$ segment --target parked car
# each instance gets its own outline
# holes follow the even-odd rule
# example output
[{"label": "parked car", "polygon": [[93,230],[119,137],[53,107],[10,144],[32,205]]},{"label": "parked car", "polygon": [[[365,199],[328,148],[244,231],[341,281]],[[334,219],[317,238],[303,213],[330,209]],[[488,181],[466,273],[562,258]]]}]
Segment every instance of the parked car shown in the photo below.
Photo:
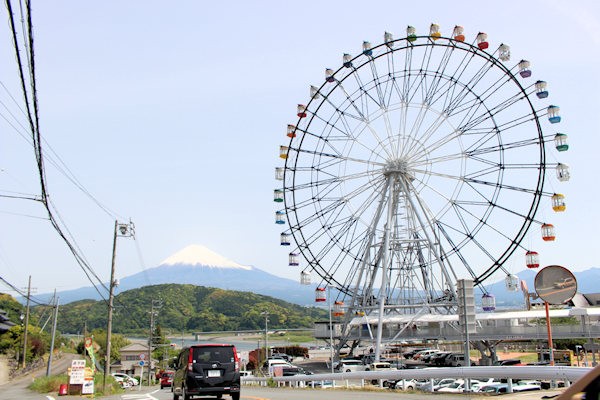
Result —
[{"label": "parked car", "polygon": [[122,377],[113,375],[114,380],[120,385],[120,387],[125,389],[133,386],[131,382],[127,381]]},{"label": "parked car", "polygon": [[409,380],[404,379],[400,380],[394,381],[387,380],[383,382],[383,385],[391,389],[400,390],[415,390],[417,385],[417,382],[413,379]]},{"label": "parked car", "polygon": [[459,367],[464,366],[466,365],[465,358],[464,354],[460,353],[452,353],[452,354],[448,356],[445,360],[445,364],[443,365],[450,367]]},{"label": "parked car", "polygon": [[506,359],[504,360],[499,360],[496,364],[496,365],[505,366],[520,366],[524,365],[521,361],[520,359]]},{"label": "parked car", "polygon": [[224,394],[231,395],[232,400],[240,400],[240,377],[239,360],[236,348],[230,344],[198,344],[182,349],[178,356],[174,366],[175,370],[172,386],[173,400],[178,400],[181,396],[182,400],[187,400],[192,396],[215,396],[220,397]]},{"label": "parked car", "polygon": [[439,352],[434,354],[430,356],[428,362],[429,364],[438,366],[443,364],[444,359],[452,352],[446,351],[441,351]]},{"label": "parked car", "polygon": [[385,371],[396,370],[396,368],[391,365],[391,363],[383,361],[379,361],[381,362],[374,362],[368,365],[365,369],[365,371]]},{"label": "parked car", "polygon": [[434,379],[433,382],[430,380],[425,381],[427,382],[421,383],[417,382],[417,389],[429,392],[434,392],[439,390],[440,388],[448,386],[457,380],[454,378],[444,378],[440,379]]},{"label": "parked car", "polygon": [[540,390],[542,389],[542,385],[540,381],[532,380],[520,380],[513,385],[513,391],[515,392],[530,391]]},{"label": "parked car", "polygon": [[423,350],[418,352],[413,355],[413,360],[422,360],[423,357],[431,354],[439,352],[439,350],[433,349],[426,349],[428,350]]},{"label": "parked car", "polygon": [[[457,379],[456,381],[449,385],[445,387],[439,389],[437,392],[444,393],[462,393],[465,389],[465,381],[461,379]],[[471,378],[470,382],[471,388],[477,386],[479,386],[479,381]]]},{"label": "parked car", "polygon": [[[368,365],[365,369],[365,371],[385,371],[396,370],[396,368],[391,365],[391,363],[383,361],[379,361],[381,362],[374,362]],[[370,383],[374,385],[378,383],[378,379],[372,379]]]},{"label": "parked car", "polygon": [[291,363],[293,357],[287,354],[283,353],[274,353],[268,358],[271,359],[282,359],[286,361],[287,362]]},{"label": "parked car", "polygon": [[160,379],[160,386],[162,390],[165,387],[171,387],[172,385],[174,372],[172,371],[166,371],[161,374]]},{"label": "parked car", "polygon": [[479,388],[478,392],[481,393],[493,395],[497,395],[507,393],[508,389],[508,384],[504,383],[496,383],[494,384],[486,385],[479,387]]},{"label": "parked car", "polygon": [[128,374],[115,372],[115,373],[110,374],[115,378],[115,380],[129,383],[129,386],[135,386],[139,384],[139,382],[137,379],[130,376]]},{"label": "parked car", "polygon": [[406,359],[412,359],[415,354],[420,351],[427,350],[423,348],[417,348],[403,353],[402,356]]},{"label": "parked car", "polygon": [[349,372],[364,371],[366,367],[363,364],[361,360],[349,359],[340,360],[335,366],[334,369],[335,372]]},{"label": "parked car", "polygon": [[434,351],[436,352],[432,352],[421,356],[421,361],[425,363],[432,363],[433,359],[439,354],[443,352],[439,350]]},{"label": "parked car", "polygon": [[309,375],[313,373],[309,371],[307,371],[301,367],[295,366],[292,366],[288,367],[282,367],[282,375],[284,376],[305,375]]},{"label": "parked car", "polygon": [[263,368],[270,370],[271,367],[281,366],[282,367],[289,367],[293,366],[293,365],[286,361],[282,359],[269,359],[263,364]]}]

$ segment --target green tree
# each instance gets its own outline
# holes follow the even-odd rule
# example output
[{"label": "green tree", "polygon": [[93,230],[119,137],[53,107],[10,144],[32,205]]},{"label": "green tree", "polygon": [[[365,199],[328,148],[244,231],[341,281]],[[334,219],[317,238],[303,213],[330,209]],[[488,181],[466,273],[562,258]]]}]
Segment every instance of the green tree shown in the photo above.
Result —
[{"label": "green tree", "polygon": [[[93,341],[98,347],[96,354],[97,359],[105,360],[106,356],[106,329],[95,329],[89,334],[93,339]],[[110,362],[112,363],[120,359],[120,349],[125,346],[131,343],[126,337],[120,334],[112,333],[111,336],[111,349]]]}]

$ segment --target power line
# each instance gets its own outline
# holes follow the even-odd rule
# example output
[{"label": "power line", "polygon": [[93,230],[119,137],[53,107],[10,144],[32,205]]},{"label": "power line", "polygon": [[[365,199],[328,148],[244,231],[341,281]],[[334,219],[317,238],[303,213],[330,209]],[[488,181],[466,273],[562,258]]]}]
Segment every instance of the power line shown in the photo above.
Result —
[{"label": "power line", "polygon": [[48,306],[49,304],[50,303],[45,303],[40,300],[38,300],[31,295],[27,296],[27,294],[23,292],[18,288],[12,284],[2,277],[0,275],[0,281],[26,299],[28,299],[32,302],[38,305],[44,306]]}]

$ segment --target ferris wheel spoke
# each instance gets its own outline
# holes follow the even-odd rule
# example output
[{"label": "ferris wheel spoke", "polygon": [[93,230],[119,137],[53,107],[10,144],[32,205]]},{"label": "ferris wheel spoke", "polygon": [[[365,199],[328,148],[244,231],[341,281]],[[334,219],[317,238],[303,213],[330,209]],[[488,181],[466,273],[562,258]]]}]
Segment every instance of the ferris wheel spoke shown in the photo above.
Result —
[{"label": "ferris wheel spoke", "polygon": [[379,167],[384,167],[385,163],[366,160],[345,156],[340,153],[326,153],[318,151],[302,149],[294,149],[290,148],[290,150],[294,150],[299,153],[303,154],[307,154],[323,158],[324,159],[328,159],[332,162],[345,162],[350,161],[363,164],[367,164]]},{"label": "ferris wheel spoke", "polygon": [[[347,100],[359,114],[361,118],[360,120],[375,139],[381,144],[383,144],[383,140],[378,132],[373,126],[368,116],[357,106],[355,101],[340,82],[339,87]],[[358,139],[356,135],[351,134],[352,130],[344,118],[343,122],[346,129],[347,135],[358,143],[363,145]],[[326,101],[335,109],[336,113],[339,113],[342,118],[346,115],[345,111],[341,110],[337,107],[327,98]],[[388,117],[386,112],[383,112],[383,117],[386,119],[388,138],[391,134],[391,128]],[[380,146],[386,153],[389,149],[385,146]],[[361,85],[360,91],[363,93],[367,93]],[[385,111],[385,108],[380,106],[381,110]],[[374,99],[370,95],[369,98]],[[388,157],[392,155],[388,153]],[[360,102],[364,104],[366,102]]]},{"label": "ferris wheel spoke", "polygon": [[458,92],[456,96],[450,100],[448,107],[444,110],[448,115],[452,115],[455,109],[461,105],[463,101],[469,94],[474,92],[474,89],[477,85],[485,76],[491,69],[492,67],[484,64],[478,72],[472,77],[470,81],[465,83]]},{"label": "ferris wheel spoke", "polygon": [[455,48],[452,46],[448,46],[445,51],[435,71],[434,75],[434,79],[427,94],[425,98],[425,102],[431,105],[435,96],[440,90],[440,84],[445,73],[445,71],[450,61]]},{"label": "ferris wheel spoke", "polygon": [[[367,177],[373,173],[369,171],[358,172],[351,174],[346,174],[342,176],[338,174],[328,172],[324,169],[320,167],[319,172],[328,176],[324,179],[319,179],[318,186],[322,188],[330,187],[332,185],[338,185],[346,181],[359,180]],[[297,184],[292,186],[291,189],[296,192],[307,189],[311,189],[316,184],[313,182],[308,182]],[[314,172],[312,171],[306,171],[309,172]]]},{"label": "ferris wheel spoke", "polygon": [[370,57],[370,61],[369,63],[371,70],[372,75],[375,89],[377,93],[378,101],[377,103],[381,109],[386,109],[386,103],[384,93],[381,87],[381,83],[377,69],[376,63],[372,57]]},{"label": "ferris wheel spoke", "polygon": [[[368,115],[370,114],[368,105],[370,101],[375,105],[377,109],[383,108],[383,105],[365,88],[367,87],[363,82],[358,71],[355,67],[354,69],[356,73],[352,75],[355,79],[355,80],[358,87],[358,91],[362,94],[358,97],[361,99],[361,107],[363,115]],[[371,59],[368,63],[371,64]]]},{"label": "ferris wheel spoke", "polygon": [[[510,106],[523,99],[523,97],[515,96],[503,104],[501,104],[494,108],[490,109],[486,109],[484,113],[477,115],[472,115],[467,122],[466,122],[458,128],[467,131],[494,117],[498,116],[501,112],[505,110]],[[523,119],[526,120],[531,118],[531,114],[530,113],[517,117],[505,124],[514,124],[515,122]]]},{"label": "ferris wheel spoke", "polygon": [[[459,251],[452,238],[444,228],[443,224],[436,220],[436,226],[442,235],[446,240],[450,246],[450,249],[453,255],[454,253],[468,272],[470,276],[474,278],[477,276],[474,270],[461,252]],[[454,275],[457,276],[453,267],[451,263],[449,263],[451,269]],[[445,257],[448,259],[448,256]]]},{"label": "ferris wheel spoke", "polygon": [[[435,113],[436,115],[434,120],[429,122],[428,126],[424,129],[420,129],[424,120],[420,120],[416,132],[422,131],[423,132],[420,136],[416,134],[414,136],[417,140],[413,141],[412,145],[401,155],[406,156],[411,153],[415,157],[421,156],[423,151],[432,152],[439,146],[435,143],[429,143],[430,138],[434,135],[446,120],[445,116],[440,113]],[[457,137],[453,131],[452,134],[440,138],[440,145],[451,141]],[[427,148],[425,148],[420,153],[415,150],[419,143],[428,143]],[[427,107],[427,111],[431,111],[431,109]],[[426,107],[424,103],[422,107]]]}]

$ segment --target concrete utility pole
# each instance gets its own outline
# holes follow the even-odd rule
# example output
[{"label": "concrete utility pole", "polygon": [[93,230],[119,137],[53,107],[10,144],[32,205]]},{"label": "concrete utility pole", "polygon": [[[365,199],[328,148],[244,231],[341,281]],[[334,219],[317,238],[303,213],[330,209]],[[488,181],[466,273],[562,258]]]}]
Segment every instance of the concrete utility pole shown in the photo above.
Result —
[{"label": "concrete utility pole", "polygon": [[130,237],[134,237],[134,226],[131,221],[127,224],[119,224],[117,220],[115,220],[112,255],[111,270],[109,286],[109,295],[107,325],[106,348],[105,364],[104,368],[103,385],[103,391],[106,392],[107,377],[110,372],[110,363],[112,327],[114,294],[114,290],[117,285],[115,277],[115,268],[116,252],[117,236]]},{"label": "concrete utility pole", "polygon": [[28,326],[30,306],[31,284],[31,274],[28,279],[27,299],[26,302],[26,311],[24,323],[24,332],[23,347],[23,351],[22,368],[23,370],[26,366],[27,343],[28,331]]},{"label": "concrete utility pole", "polygon": [[115,278],[114,280],[115,270],[116,251],[117,235],[118,222],[116,219],[115,222],[113,240],[112,260],[109,287],[109,298],[108,309],[107,326],[106,349],[103,382],[103,392],[106,392],[107,377],[110,372],[110,363],[111,343],[112,329],[113,307],[114,296]]},{"label": "concrete utility pole", "polygon": [[54,313],[54,318],[51,337],[50,350],[47,364],[47,368],[46,375],[47,377],[51,375],[52,362],[54,346],[54,343],[56,335],[57,321],[58,315],[59,301],[59,297],[56,297],[56,291],[55,289],[55,294],[56,302],[54,308],[55,308]]},{"label": "concrete utility pole", "polygon": [[158,314],[155,311],[155,307],[159,309],[162,307],[162,300],[152,300],[150,322],[150,333],[148,343],[148,386],[150,386],[151,374],[152,359],[152,355],[153,339],[155,338],[154,333],[154,324],[155,326],[154,316]]},{"label": "concrete utility pole", "polygon": [[269,312],[265,311],[260,313],[262,314],[260,315],[264,315],[265,319],[265,361],[268,362],[269,356],[268,334],[268,320]]}]

